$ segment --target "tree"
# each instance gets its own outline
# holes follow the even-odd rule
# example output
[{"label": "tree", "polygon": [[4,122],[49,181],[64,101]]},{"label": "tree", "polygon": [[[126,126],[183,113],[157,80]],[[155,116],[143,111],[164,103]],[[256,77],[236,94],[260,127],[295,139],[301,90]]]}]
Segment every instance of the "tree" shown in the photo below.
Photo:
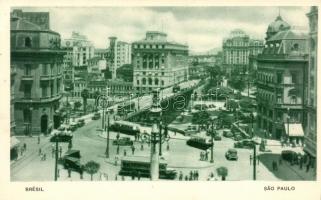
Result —
[{"label": "tree", "polygon": [[208,124],[208,122],[210,118],[210,114],[206,111],[200,111],[198,112],[193,114],[192,121],[192,123],[202,125]]},{"label": "tree", "polygon": [[244,90],[246,86],[246,82],[242,76],[238,75],[234,76],[232,76],[229,80],[229,82],[228,80],[230,86],[239,91],[243,91]]},{"label": "tree", "polygon": [[228,176],[228,169],[227,168],[222,166],[222,167],[217,168],[216,170],[218,175],[222,177],[222,181],[225,181],[227,176]]},{"label": "tree", "polygon": [[82,105],[83,104],[79,101],[76,101],[74,104],[74,110],[78,110]]},{"label": "tree", "polygon": [[87,173],[91,175],[91,182],[93,179],[93,175],[97,173],[100,167],[100,164],[96,162],[92,161],[90,161],[86,163],[84,167],[84,169]]},{"label": "tree", "polygon": [[87,100],[89,96],[89,92],[88,89],[84,89],[81,93],[81,95],[83,99],[83,106],[84,104],[83,108],[84,110],[84,114],[86,114],[87,104]]}]

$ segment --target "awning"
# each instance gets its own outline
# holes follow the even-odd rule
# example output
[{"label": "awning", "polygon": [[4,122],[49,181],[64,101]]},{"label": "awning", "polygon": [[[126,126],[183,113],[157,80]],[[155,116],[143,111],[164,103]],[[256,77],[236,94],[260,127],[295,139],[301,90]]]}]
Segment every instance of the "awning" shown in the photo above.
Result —
[{"label": "awning", "polygon": [[14,136],[13,135],[10,139],[10,149],[11,149],[17,146],[18,144],[19,146],[20,141]]},{"label": "awning", "polygon": [[[291,124],[284,123],[286,134],[290,137],[302,137],[304,136],[304,132],[302,126],[302,124],[300,123],[289,123]],[[288,132],[288,128],[289,126],[289,130]]]}]

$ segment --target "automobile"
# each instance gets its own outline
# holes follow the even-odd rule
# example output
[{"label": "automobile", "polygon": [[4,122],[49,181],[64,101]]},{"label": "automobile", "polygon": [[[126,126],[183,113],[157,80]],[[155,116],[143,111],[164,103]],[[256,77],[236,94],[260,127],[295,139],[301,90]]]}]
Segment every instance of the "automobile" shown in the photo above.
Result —
[{"label": "automobile", "polygon": [[83,119],[79,119],[77,122],[78,127],[81,127],[85,125],[85,120]]},{"label": "automobile", "polygon": [[123,137],[121,138],[117,139],[119,140],[114,140],[113,143],[113,145],[124,146],[131,146],[133,145],[133,141],[129,139],[131,138],[127,137]]},{"label": "automobile", "polygon": [[208,108],[206,104],[198,104],[194,106],[194,109],[196,110],[203,111],[201,110],[206,110]]},{"label": "automobile", "polygon": [[221,141],[222,139],[223,138],[219,135],[215,135],[214,138],[215,141]]},{"label": "automobile", "polygon": [[223,132],[223,136],[228,138],[232,138],[233,137],[233,133],[229,130],[224,130]]},{"label": "automobile", "polygon": [[187,135],[197,133],[197,126],[195,125],[188,125],[188,126],[184,131]]},{"label": "automobile", "polygon": [[74,171],[82,173],[83,169],[83,166],[80,161],[81,155],[79,150],[77,150],[69,149],[58,161],[59,163],[63,165],[64,169],[68,169]]},{"label": "automobile", "polygon": [[70,129],[71,131],[75,131],[78,127],[78,123],[76,122],[71,122],[70,125]]},{"label": "automobile", "polygon": [[229,160],[238,160],[237,150],[235,149],[228,149],[228,150],[225,154],[226,159]]},{"label": "automobile", "polygon": [[206,150],[212,146],[212,142],[208,139],[200,137],[193,137],[189,139],[188,139],[186,143],[189,146],[203,150]]},{"label": "automobile", "polygon": [[281,155],[282,159],[283,159],[290,162],[296,162],[298,158],[298,154],[295,152],[291,150],[283,150],[281,153]]},{"label": "automobile", "polygon": [[243,148],[252,149],[255,145],[256,144],[253,140],[249,140],[245,139],[246,140],[242,140],[234,143],[234,148]]},{"label": "automobile", "polygon": [[92,118],[92,120],[96,120],[100,119],[101,116],[100,113],[96,112],[96,114],[95,112]]}]

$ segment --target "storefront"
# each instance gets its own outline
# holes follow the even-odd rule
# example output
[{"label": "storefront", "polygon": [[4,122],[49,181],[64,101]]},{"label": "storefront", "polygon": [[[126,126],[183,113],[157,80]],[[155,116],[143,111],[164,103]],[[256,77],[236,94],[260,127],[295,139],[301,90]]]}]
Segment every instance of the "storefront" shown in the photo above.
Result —
[{"label": "storefront", "polygon": [[301,146],[303,145],[304,133],[301,123],[286,123],[284,124],[285,130],[285,137],[286,141],[290,143],[295,145],[299,145]]}]

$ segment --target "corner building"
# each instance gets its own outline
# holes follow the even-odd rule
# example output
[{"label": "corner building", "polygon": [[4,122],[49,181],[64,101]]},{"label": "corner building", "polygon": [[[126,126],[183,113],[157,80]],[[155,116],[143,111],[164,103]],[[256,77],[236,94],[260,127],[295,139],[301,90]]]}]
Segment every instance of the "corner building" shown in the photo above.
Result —
[{"label": "corner building", "polygon": [[[257,99],[258,105],[257,109],[258,117],[257,124],[266,134],[266,136],[302,145],[304,134],[303,130],[305,89],[306,72],[308,65],[308,50],[307,35],[303,31],[292,29],[283,25],[286,23],[279,23],[280,16],[277,16],[277,23],[273,22],[269,27],[267,31],[267,39],[263,53],[258,55],[257,62]],[[279,31],[270,34],[272,29]]]},{"label": "corner building", "polygon": [[311,166],[316,170],[315,165],[317,150],[317,117],[316,119],[317,111],[317,62],[318,48],[317,50],[318,42],[318,7],[312,6],[310,11],[307,15],[309,22],[309,64],[307,76],[307,87],[306,110],[306,119],[307,121],[305,129],[305,145],[304,149],[308,154],[310,158]]},{"label": "corner building", "polygon": [[146,34],[146,38],[142,40],[134,42],[132,45],[133,49],[133,57],[132,62],[134,69],[133,86],[136,93],[148,93],[157,88],[163,88],[170,87],[176,84],[186,81],[188,78],[188,46],[174,42],[167,41],[167,34],[162,32],[154,31],[148,31]]},{"label": "corner building", "polygon": [[[23,11],[19,10],[19,12],[15,11],[11,12],[11,69],[15,69],[15,79],[12,93],[14,96],[14,109],[13,113],[15,124],[15,134],[23,135],[48,134],[54,125],[54,118],[59,116],[54,113],[59,107],[59,101],[61,97],[62,79],[62,65],[64,52],[60,49],[60,34],[49,29],[49,20],[47,25],[40,25],[30,22],[18,16]],[[36,12],[32,15],[37,17]],[[45,14],[40,13],[40,17]]]}]

